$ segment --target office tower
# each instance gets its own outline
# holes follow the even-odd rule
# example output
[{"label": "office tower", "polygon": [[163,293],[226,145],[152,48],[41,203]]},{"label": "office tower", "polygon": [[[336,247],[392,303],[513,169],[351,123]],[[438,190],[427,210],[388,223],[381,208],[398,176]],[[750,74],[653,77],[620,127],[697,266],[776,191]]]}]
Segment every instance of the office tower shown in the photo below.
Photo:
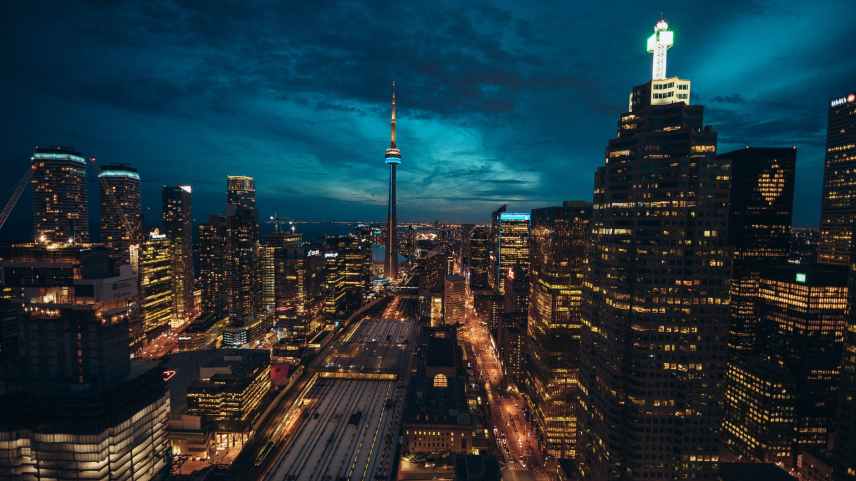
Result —
[{"label": "office tower", "polygon": [[[25,324],[14,330],[19,336],[28,333],[35,344],[20,345],[29,353],[25,359],[33,364],[17,367],[27,372],[27,376],[44,380],[51,376],[63,379],[82,379],[88,382],[101,382],[110,374],[123,376],[121,366],[126,365],[129,346],[141,342],[137,300],[137,279],[129,266],[112,259],[106,249],[94,249],[75,246],[44,246],[33,243],[8,245],[0,255],[0,281],[6,298],[14,303],[23,303],[28,311],[38,311],[56,321]],[[86,327],[99,316],[122,318],[121,324],[124,328],[93,330]],[[75,332],[81,332],[79,353],[69,347],[70,340],[66,336],[75,337]],[[80,363],[57,366],[53,359],[69,359],[76,356]],[[61,317],[51,306],[68,310]],[[101,350],[95,351],[96,343]]]},{"label": "office tower", "polygon": [[854,253],[851,257],[849,269],[848,296],[849,296],[848,309],[849,313],[845,336],[845,350],[842,359],[841,382],[839,404],[837,414],[836,433],[837,437],[834,452],[834,480],[839,481],[856,481],[856,243],[852,243],[851,248]]},{"label": "office tower", "polygon": [[299,314],[303,314],[305,296],[303,283],[304,269],[300,234],[293,232],[282,232],[276,231],[263,240],[260,250],[260,272],[262,288],[262,308],[275,313],[278,320],[292,319]]},{"label": "office tower", "polygon": [[69,243],[89,243],[88,200],[86,184],[86,159],[79,154],[62,147],[52,147],[46,148],[36,147],[31,157],[33,201],[33,218],[34,238],[37,242],[54,244]]},{"label": "office tower", "polygon": [[386,227],[385,260],[385,268],[384,273],[387,278],[394,279],[398,278],[398,257],[399,247],[397,235],[398,224],[397,219],[397,168],[401,161],[401,155],[396,143],[396,101],[395,84],[393,81],[392,88],[391,115],[391,138],[390,145],[385,152],[385,162],[389,167],[388,207]]},{"label": "office tower", "polygon": [[286,339],[288,344],[300,346],[304,345],[309,334],[309,316],[305,315],[307,302],[305,280],[306,273],[304,249],[301,245],[302,240],[301,235],[293,231],[275,232],[265,239],[262,248],[266,256],[271,256],[273,263],[273,310],[277,329],[281,332],[281,337]]},{"label": "office tower", "polygon": [[158,229],[153,229],[141,245],[139,274],[140,278],[140,299],[145,337],[150,340],[169,330],[174,323],[175,313],[175,283],[173,254],[174,254],[173,244],[165,234],[161,234]]},{"label": "office tower", "polygon": [[173,321],[171,327],[176,330],[191,320],[195,311],[193,295],[194,285],[192,247],[192,208],[191,199],[192,191],[190,185],[178,185],[176,186],[163,186],[162,191],[162,218],[164,229],[164,233],[173,245],[173,282],[174,292],[173,301],[175,305]]},{"label": "office tower", "polygon": [[256,193],[254,181],[253,177],[243,176],[227,176],[227,205],[232,205],[251,210],[256,213]]},{"label": "office tower", "polygon": [[[199,365],[199,377],[188,386],[186,395],[187,415],[200,416],[205,424],[216,433],[217,437],[231,446],[241,446],[249,437],[257,418],[265,406],[264,400],[271,387],[270,362],[270,355],[267,350],[255,349],[231,349],[220,351],[224,354]],[[209,357],[208,353],[199,353],[201,357]]]},{"label": "office tower", "polygon": [[259,306],[257,270],[257,226],[255,216],[255,211],[248,208],[231,204],[227,207],[226,224],[226,241],[225,245],[226,263],[227,307],[232,326],[246,326],[255,321]]},{"label": "office tower", "polygon": [[371,246],[367,240],[350,235],[346,236],[325,236],[323,248],[324,270],[324,312],[333,318],[342,318],[361,305],[370,287],[371,277]]},{"label": "office tower", "polygon": [[576,418],[574,406],[579,395],[578,383],[579,373],[579,347],[581,324],[580,310],[592,211],[590,202],[568,202],[559,207],[549,207],[532,210],[531,219],[528,327],[528,385],[531,403],[530,410],[534,414],[535,425],[548,455],[560,458],[574,459],[576,455]]},{"label": "office tower", "polygon": [[490,240],[490,248],[489,255],[490,261],[488,269],[489,285],[490,289],[498,289],[499,279],[505,276],[505,273],[498,273],[497,259],[498,253],[497,251],[498,243],[500,215],[507,211],[507,205],[503,204],[496,210],[491,213]]},{"label": "office tower", "polygon": [[796,148],[747,148],[720,155],[719,159],[730,164],[731,179],[728,244],[733,248],[733,271],[730,289],[731,294],[729,338],[729,348],[733,355],[748,353],[753,350],[758,318],[754,303],[757,293],[759,274],[764,268],[784,263],[789,252],[790,234],[793,205]]},{"label": "office tower", "polygon": [[748,460],[759,462],[777,462],[787,467],[792,465],[796,451],[825,449],[832,429],[838,397],[838,380],[842,372],[842,358],[847,320],[847,280],[844,266],[828,265],[783,265],[771,267],[760,274],[756,300],[759,323],[756,344],[752,352],[731,358],[726,378],[725,415],[723,424],[725,445]]},{"label": "office tower", "polygon": [[[617,136],[609,141],[603,165],[596,170],[588,275],[583,287],[582,322],[580,354],[580,385],[578,459],[582,475],[593,480],[620,479],[624,480],[711,479],[715,475],[719,454],[720,400],[728,324],[728,281],[730,267],[726,249],[728,212],[729,170],[715,156],[717,134],[703,123],[703,107],[690,104],[690,81],[669,77],[650,81],[633,89],[630,95],[630,110],[619,117]],[[669,31],[662,21],[654,32]]]},{"label": "office tower", "polygon": [[226,220],[223,216],[210,215],[207,223],[198,225],[199,259],[199,267],[198,286],[201,290],[201,312],[205,315],[214,315],[218,320],[223,318],[226,314],[227,299],[226,266]]},{"label": "office tower", "polygon": [[140,176],[135,168],[123,164],[103,165],[98,175],[101,189],[101,200],[100,207],[101,211],[100,228],[101,241],[111,252],[114,257],[130,264],[137,270],[139,245],[142,239],[142,221],[140,183]]},{"label": "office tower", "polygon": [[20,294],[15,301],[0,301],[0,386],[0,477],[35,481],[83,479],[102,481],[121,479],[143,481],[162,479],[168,473],[170,458],[166,427],[169,411],[169,398],[158,367],[130,360],[129,325],[136,299],[136,282],[128,264],[117,267],[107,253],[77,250],[55,245],[46,250],[32,244],[13,247],[13,253],[4,262],[23,262],[17,266],[7,264],[4,268],[4,285],[13,287]]},{"label": "office tower", "polygon": [[343,262],[343,283],[351,298],[349,307],[353,309],[359,307],[362,303],[371,286],[371,267],[372,261],[370,240],[356,237],[352,235],[340,236],[337,240],[337,249]]},{"label": "office tower", "polygon": [[444,323],[448,325],[461,325],[465,322],[466,310],[466,277],[459,275],[450,275],[445,277],[443,303],[444,315]]},{"label": "office tower", "polygon": [[797,399],[794,379],[782,363],[768,357],[758,358],[742,355],[730,358],[725,377],[725,390],[723,400],[725,411],[722,428],[725,445],[748,462],[775,463],[784,466],[790,465],[793,453],[796,424],[796,407]]},{"label": "office tower", "polygon": [[761,275],[758,298],[761,330],[759,343],[764,347],[762,354],[783,365],[795,382],[794,390],[796,395],[795,426],[796,445],[801,448],[825,448],[829,436],[838,399],[838,388],[847,322],[847,275],[845,266],[829,265],[801,266],[786,265],[769,271]]},{"label": "office tower", "polygon": [[261,290],[261,300],[259,309],[265,312],[274,313],[276,305],[276,288],[277,284],[276,273],[276,262],[277,248],[268,244],[263,241],[258,250],[258,272],[259,286]]},{"label": "office tower", "polygon": [[479,225],[472,230],[470,237],[470,249],[469,264],[470,286],[474,289],[484,289],[489,287],[488,275],[491,251],[491,243],[490,227]]},{"label": "office tower", "polygon": [[830,103],[828,117],[826,152],[820,228],[820,241],[818,249],[818,262],[831,264],[848,265],[851,243],[851,227],[856,219],[856,93],[851,93],[845,96],[833,99]]},{"label": "office tower", "polygon": [[324,298],[323,303],[323,311],[328,317],[333,318],[344,313],[345,307],[344,305],[346,292],[344,286],[344,263],[334,245],[326,245],[323,254],[323,281],[322,290]]},{"label": "office tower", "polygon": [[520,266],[524,272],[528,272],[529,262],[529,229],[530,213],[521,213],[501,212],[499,216],[497,226],[496,269],[497,279],[496,286],[500,293],[505,293],[504,282],[510,269],[516,266]]},{"label": "office tower", "polygon": [[521,384],[524,377],[524,353],[526,346],[527,325],[529,298],[528,279],[527,273],[522,266],[517,265],[508,269],[503,283],[506,287],[503,297],[503,312],[495,336],[500,358],[507,382]]}]

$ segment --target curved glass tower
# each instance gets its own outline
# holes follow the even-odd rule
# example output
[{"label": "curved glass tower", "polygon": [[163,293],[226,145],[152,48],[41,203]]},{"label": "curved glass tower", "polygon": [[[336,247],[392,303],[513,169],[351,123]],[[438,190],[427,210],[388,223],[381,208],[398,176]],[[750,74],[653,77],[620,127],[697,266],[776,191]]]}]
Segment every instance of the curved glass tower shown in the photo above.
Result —
[{"label": "curved glass tower", "polygon": [[385,152],[385,162],[389,167],[390,171],[389,182],[389,190],[387,220],[387,230],[385,250],[385,276],[390,279],[396,279],[398,276],[398,251],[399,249],[397,237],[397,168],[401,161],[401,155],[399,150],[396,145],[396,107],[395,84],[393,81],[392,86],[391,117],[391,140],[390,145]]}]

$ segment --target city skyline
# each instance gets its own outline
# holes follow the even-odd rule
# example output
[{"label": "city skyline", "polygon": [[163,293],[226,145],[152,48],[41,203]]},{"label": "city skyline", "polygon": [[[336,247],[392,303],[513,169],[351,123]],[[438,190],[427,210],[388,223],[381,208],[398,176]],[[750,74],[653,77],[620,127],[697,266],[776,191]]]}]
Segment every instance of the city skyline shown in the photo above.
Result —
[{"label": "city skyline", "polygon": [[[137,481],[678,481],[856,481],[856,84],[856,61],[830,56],[850,41],[844,2],[795,6],[778,0],[685,6],[663,0],[661,12],[628,2],[620,8],[436,4],[429,8],[365,2],[281,9],[273,0],[208,5],[191,2],[59,4],[13,6],[16,72],[1,79],[13,94],[9,151],[32,142],[23,173],[10,161],[0,185],[10,184],[0,221],[0,412],[0,481],[132,480]],[[386,102],[372,92],[383,83],[392,87]],[[600,126],[602,113],[612,117],[610,132]]]},{"label": "city skyline", "polygon": [[[384,216],[387,185],[375,146],[388,134],[388,82],[396,79],[402,106],[400,136],[408,151],[408,163],[399,175],[399,219],[487,222],[483,212],[506,201],[516,211],[590,197],[594,169],[603,159],[603,142],[614,134],[614,113],[626,108],[622,93],[651,71],[643,40],[651,28],[637,16],[656,18],[657,10],[626,4],[618,17],[593,9],[543,11],[482,5],[461,11],[447,5],[428,12],[405,6],[384,7],[386,21],[368,20],[369,4],[302,12],[294,8],[260,17],[249,7],[241,12],[173,6],[158,10],[125,6],[59,7],[50,19],[35,15],[28,5],[14,5],[12,58],[19,75],[3,79],[16,119],[2,153],[10,173],[0,184],[0,190],[11,192],[19,168],[23,173],[33,145],[69,145],[102,163],[127,163],[141,171],[145,223],[156,224],[160,186],[177,182],[194,185],[194,221],[219,212],[223,179],[227,174],[257,177],[260,218],[277,211],[290,218],[381,221]],[[693,102],[706,104],[709,121],[720,134],[719,153],[745,146],[798,147],[795,226],[816,225],[819,215],[826,113],[831,96],[846,94],[856,66],[834,48],[846,40],[845,1],[793,8],[780,4],[746,6],[737,2],[690,9],[659,5],[676,31],[677,52],[669,57],[669,71],[695,82]],[[3,236],[26,237],[27,216],[16,209]],[[62,57],[46,55],[61,38],[66,42]],[[392,25],[406,26],[414,33],[393,35]],[[607,26],[611,36],[599,40],[599,25]],[[364,18],[359,31],[345,18]],[[424,27],[434,19],[440,23],[429,34]],[[825,26],[823,35],[811,33],[818,22]],[[92,51],[102,52],[96,65],[90,60]],[[353,59],[344,66],[334,61],[340,56]],[[311,60],[330,61],[325,70]],[[61,83],[47,73],[63,72]],[[388,50],[380,43],[396,39]]]}]

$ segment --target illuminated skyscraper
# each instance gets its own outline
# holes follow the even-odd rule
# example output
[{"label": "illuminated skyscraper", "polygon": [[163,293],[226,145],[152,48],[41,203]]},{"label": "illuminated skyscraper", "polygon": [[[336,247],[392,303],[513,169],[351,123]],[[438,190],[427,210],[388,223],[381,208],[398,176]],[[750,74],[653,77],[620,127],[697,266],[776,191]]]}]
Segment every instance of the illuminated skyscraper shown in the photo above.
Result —
[{"label": "illuminated skyscraper", "polygon": [[521,213],[501,212],[499,216],[497,225],[496,268],[495,272],[498,277],[495,285],[500,293],[505,292],[504,286],[509,270],[518,265],[524,272],[528,273],[529,263],[529,229],[530,213]]},{"label": "illuminated skyscraper", "polygon": [[301,235],[294,232],[282,232],[276,231],[262,241],[259,251],[259,272],[262,294],[261,308],[269,312],[277,314],[277,318],[285,319],[292,318],[303,311],[303,290],[302,253],[297,253],[300,249]]},{"label": "illuminated skyscraper", "polygon": [[111,252],[114,257],[125,262],[131,262],[133,267],[137,268],[139,245],[142,239],[142,220],[140,186],[140,176],[135,168],[122,164],[102,166],[98,175],[101,189],[101,201],[100,205],[101,213],[100,225],[101,241]]},{"label": "illuminated skyscraper", "polygon": [[198,279],[199,287],[202,291],[202,303],[201,310],[203,315],[213,314],[216,319],[221,319],[226,315],[227,297],[226,270],[226,221],[224,217],[217,215],[211,215],[206,224],[199,224],[198,229],[199,255],[199,274]]},{"label": "illuminated skyscraper", "polygon": [[528,279],[526,270],[520,265],[516,265],[506,270],[507,274],[503,282],[505,289],[503,297],[504,304],[501,319],[497,327],[496,340],[500,360],[508,382],[520,385],[524,380],[524,366],[527,331],[527,323],[529,298]]},{"label": "illuminated skyscraper", "polygon": [[227,176],[227,205],[231,205],[256,211],[256,193],[254,179],[248,176]]},{"label": "illuminated skyscraper", "polygon": [[139,275],[140,279],[140,298],[143,320],[143,326],[146,338],[151,339],[164,332],[168,331],[175,322],[175,283],[173,254],[174,250],[172,241],[164,234],[155,229],[147,237],[141,246]]},{"label": "illuminated skyscraper", "polygon": [[490,226],[478,225],[472,231],[470,237],[470,252],[469,263],[470,285],[472,289],[486,289],[489,285],[488,277],[491,251],[491,241]]},{"label": "illuminated skyscraper", "polygon": [[52,245],[47,249],[30,244],[13,247],[10,256],[3,255],[4,286],[21,290],[15,302],[0,301],[0,386],[0,478],[35,481],[85,479],[96,481],[116,480],[143,481],[161,479],[168,474],[170,456],[166,428],[169,412],[169,399],[158,366],[130,360],[129,323],[136,307],[137,287],[135,275],[127,264],[118,265],[104,252]]},{"label": "illuminated skyscraper", "polygon": [[191,320],[195,311],[193,293],[194,285],[192,249],[192,208],[191,199],[192,191],[190,185],[179,185],[175,186],[163,186],[162,191],[162,219],[164,227],[164,233],[173,244],[173,263],[175,316],[171,327],[178,328]]},{"label": "illuminated skyscraper", "polygon": [[847,276],[845,267],[832,265],[800,266],[786,265],[761,275],[758,300],[761,323],[761,341],[766,355],[781,363],[794,379],[796,398],[796,444],[803,448],[825,448],[832,427],[837,401],[845,334],[847,326]]},{"label": "illuminated skyscraper", "polygon": [[[268,306],[272,304],[279,327],[285,327],[289,334],[299,331],[303,332],[301,318],[304,314],[306,305],[305,285],[305,255],[301,242],[302,238],[300,234],[293,231],[273,232],[263,243],[262,248],[263,255],[271,258],[262,261],[264,271],[272,267],[273,283],[273,292],[269,292],[268,280],[263,281],[265,285],[264,293],[267,298],[265,302]],[[301,329],[293,328],[300,323]]]},{"label": "illuminated skyscraper", "polygon": [[851,227],[856,219],[856,93],[852,93],[832,100],[829,106],[823,192],[820,231],[820,243],[818,249],[818,262],[842,265],[848,265],[851,247]]},{"label": "illuminated skyscraper", "polygon": [[620,115],[617,136],[609,141],[603,165],[596,171],[588,275],[584,282],[581,323],[580,384],[578,459],[582,476],[592,480],[644,480],[711,479],[716,475],[720,444],[719,438],[721,383],[725,363],[730,265],[726,247],[728,218],[729,170],[716,156],[716,132],[704,125],[703,107],[690,105],[690,81],[667,76],[636,87],[630,95],[630,111]]},{"label": "illuminated skyscraper", "polygon": [[395,85],[393,81],[392,88],[391,115],[391,139],[390,144],[385,153],[385,163],[389,166],[388,209],[386,227],[385,262],[384,274],[387,278],[394,279],[398,278],[398,257],[399,247],[397,235],[397,168],[401,161],[401,155],[396,143],[396,102]]},{"label": "illuminated skyscraper", "polygon": [[781,362],[766,356],[735,356],[729,361],[726,373],[726,384],[723,402],[725,409],[723,424],[723,437],[727,448],[747,461],[790,465],[793,454],[796,424],[796,405],[795,380]]},{"label": "illuminated skyscraper", "polygon": [[88,243],[90,238],[88,220],[88,200],[86,184],[86,158],[72,151],[61,147],[42,148],[36,147],[31,158],[33,172],[31,183],[33,191],[33,224],[35,241],[42,243]]},{"label": "illuminated skyscraper", "polygon": [[849,312],[845,337],[845,350],[842,360],[841,383],[841,392],[838,409],[836,416],[836,439],[834,455],[835,460],[834,477],[835,481],[856,481],[856,243],[852,243],[853,254],[850,261],[848,290],[849,300],[848,306]]},{"label": "illuminated skyscraper", "polygon": [[576,429],[576,418],[574,406],[579,395],[579,347],[581,324],[580,308],[586,265],[586,249],[589,237],[592,211],[590,202],[566,202],[560,207],[549,207],[531,210],[530,269],[527,351],[529,361],[527,381],[530,392],[531,408],[542,442],[550,456],[575,459]]},{"label": "illuminated skyscraper", "polygon": [[232,326],[248,326],[255,320],[259,310],[260,294],[257,265],[257,227],[254,210],[230,204],[227,208],[226,223],[225,265],[227,294],[227,306]]},{"label": "illuminated skyscraper", "polygon": [[492,212],[491,216],[489,257],[490,261],[488,268],[488,281],[490,289],[499,290],[500,280],[505,274],[499,272],[497,259],[498,257],[499,232],[500,216],[507,211],[507,205],[503,204],[496,210]]},{"label": "illuminated skyscraper", "polygon": [[443,316],[445,325],[461,325],[465,322],[466,306],[466,280],[464,276],[458,275],[448,275],[445,279],[444,285],[443,306],[444,312]]},{"label": "illuminated skyscraper", "polygon": [[339,318],[348,314],[361,305],[370,286],[371,276],[371,248],[368,240],[359,238],[351,235],[345,236],[327,236],[324,240],[324,250],[325,276],[324,281],[325,301],[324,312],[333,317]]},{"label": "illuminated skyscraper", "polygon": [[789,251],[794,192],[796,149],[792,148],[747,148],[720,155],[719,159],[730,164],[731,183],[728,243],[733,249],[733,272],[730,288],[731,294],[729,340],[729,347],[733,354],[747,353],[753,350],[757,329],[758,314],[755,305],[760,272],[766,268],[784,263]]}]

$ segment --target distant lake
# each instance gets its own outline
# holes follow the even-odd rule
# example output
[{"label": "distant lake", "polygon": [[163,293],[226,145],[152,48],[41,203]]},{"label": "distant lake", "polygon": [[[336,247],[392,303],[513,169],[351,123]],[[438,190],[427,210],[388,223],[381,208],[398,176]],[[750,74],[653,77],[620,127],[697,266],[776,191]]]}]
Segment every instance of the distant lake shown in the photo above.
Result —
[{"label": "distant lake", "polygon": [[[378,263],[383,263],[385,260],[385,246],[376,244],[372,246],[372,252],[373,262]],[[401,255],[398,256],[400,266],[406,261],[405,257]]]}]

